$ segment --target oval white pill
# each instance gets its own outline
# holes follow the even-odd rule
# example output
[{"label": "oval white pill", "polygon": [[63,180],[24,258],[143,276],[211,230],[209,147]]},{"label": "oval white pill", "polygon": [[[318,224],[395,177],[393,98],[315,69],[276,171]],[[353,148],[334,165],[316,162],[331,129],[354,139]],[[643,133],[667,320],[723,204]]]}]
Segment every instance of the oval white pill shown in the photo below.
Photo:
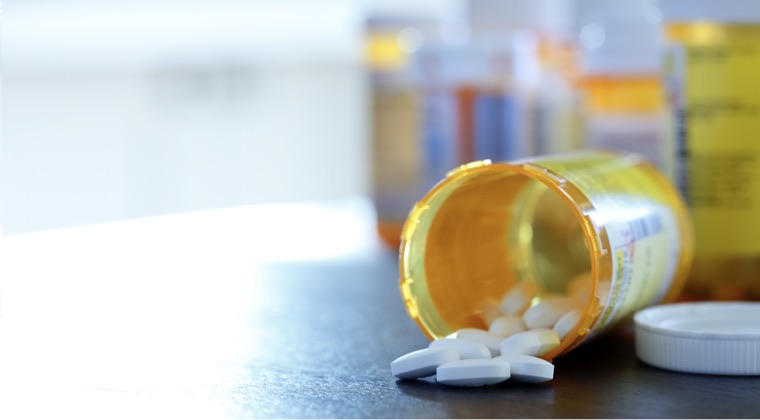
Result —
[{"label": "oval white pill", "polygon": [[492,358],[491,353],[486,345],[478,342],[457,338],[443,338],[432,341],[428,347],[429,348],[450,347],[456,349],[459,353],[461,359],[471,359]]},{"label": "oval white pill", "polygon": [[394,376],[401,379],[415,379],[435,375],[438,367],[443,364],[455,361],[460,360],[459,352],[456,349],[448,347],[443,347],[439,348],[428,348],[415,351],[406,354],[394,360],[391,364],[391,371]]},{"label": "oval white pill", "polygon": [[507,291],[501,300],[499,308],[504,315],[516,315],[520,314],[529,306],[531,301],[536,296],[536,286],[532,283],[524,282],[516,285]]},{"label": "oval white pill", "polygon": [[584,304],[587,302],[592,282],[591,272],[588,271],[577,274],[569,283],[567,291],[568,295],[578,300]]},{"label": "oval white pill", "polygon": [[564,315],[557,321],[553,327],[553,329],[558,335],[561,340],[565,338],[573,328],[577,325],[581,318],[581,309],[575,309],[568,312]]},{"label": "oval white pill", "polygon": [[497,318],[501,315],[501,311],[499,307],[499,302],[492,298],[487,298],[481,306],[480,315],[487,325],[489,325]]},{"label": "oval white pill", "polygon": [[481,386],[499,383],[504,381],[510,378],[510,367],[508,363],[494,359],[468,359],[447,363],[438,367],[436,373],[436,378],[437,382],[447,385],[454,386]]},{"label": "oval white pill", "polygon": [[558,334],[550,329],[536,329],[515,334],[503,340],[500,344],[500,351],[502,355],[515,354],[523,354],[535,356],[539,356],[547,353],[555,348],[560,344],[560,340]]},{"label": "oval white pill", "polygon": [[554,373],[554,365],[546,360],[534,356],[519,354],[503,355],[493,359],[507,362],[510,366],[510,370],[511,376],[509,380],[530,383],[536,383],[545,382],[553,379]]},{"label": "oval white pill", "polygon": [[526,330],[526,327],[521,316],[517,315],[504,315],[497,318],[490,324],[489,333],[505,338],[512,335]]},{"label": "oval white pill", "polygon": [[523,317],[525,324],[529,329],[546,328],[550,328],[565,314],[570,311],[579,307],[580,303],[576,300],[570,297],[554,297],[545,299],[533,306],[529,308],[524,312]]},{"label": "oval white pill", "polygon": [[490,333],[487,331],[475,328],[464,328],[456,332],[456,338],[467,340],[484,344],[489,350],[492,357],[498,356],[500,353],[500,343],[503,338]]},{"label": "oval white pill", "polygon": [[600,306],[602,307],[606,306],[608,302],[611,289],[611,281],[603,281],[598,283],[597,289],[596,293],[600,300]]}]

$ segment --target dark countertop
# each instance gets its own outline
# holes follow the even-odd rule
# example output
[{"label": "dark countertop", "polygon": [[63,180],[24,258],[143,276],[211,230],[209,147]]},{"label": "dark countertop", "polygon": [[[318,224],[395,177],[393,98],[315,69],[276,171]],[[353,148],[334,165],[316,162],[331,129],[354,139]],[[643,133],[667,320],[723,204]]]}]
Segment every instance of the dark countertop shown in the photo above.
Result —
[{"label": "dark countertop", "polygon": [[[427,345],[427,340],[407,316],[396,288],[394,256],[388,255],[371,262],[357,263],[327,263],[276,268],[280,290],[301,290],[297,294],[282,298],[289,293],[275,293],[284,300],[273,305],[273,311],[260,315],[272,320],[271,328],[278,331],[271,344],[282,351],[267,351],[264,356],[248,365],[254,379],[241,392],[245,394],[234,416],[304,417],[445,418],[643,418],[757,418],[760,414],[760,377],[721,377],[670,372],[649,366],[637,360],[634,353],[633,338],[624,327],[555,360],[555,380],[542,384],[522,384],[510,382],[482,388],[452,388],[437,384],[431,379],[408,381],[395,380],[390,374],[389,364],[395,357]],[[302,340],[305,347],[291,345]]]},{"label": "dark countertop", "polygon": [[124,222],[116,227],[100,227],[5,238],[0,320],[0,418],[47,417],[145,418],[150,417],[405,418],[755,418],[760,417],[760,377],[730,377],[684,374],[657,369],[636,360],[632,336],[624,327],[555,360],[555,380],[541,384],[504,383],[480,388],[449,388],[430,380],[400,381],[391,376],[389,364],[394,358],[427,345],[427,340],[405,312],[398,289],[397,255],[389,250],[367,249],[347,255],[295,261],[250,261],[253,243],[262,242],[251,230],[233,228],[222,235],[198,221],[219,216],[208,212],[163,229],[166,219]]}]

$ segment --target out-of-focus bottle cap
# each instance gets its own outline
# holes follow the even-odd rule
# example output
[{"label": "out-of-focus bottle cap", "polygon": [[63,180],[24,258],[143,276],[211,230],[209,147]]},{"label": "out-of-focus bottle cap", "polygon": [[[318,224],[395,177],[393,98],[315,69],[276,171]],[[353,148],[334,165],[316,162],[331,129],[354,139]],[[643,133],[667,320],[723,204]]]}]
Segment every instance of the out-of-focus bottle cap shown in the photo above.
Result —
[{"label": "out-of-focus bottle cap", "polygon": [[656,306],[641,310],[634,315],[636,352],[639,359],[654,366],[670,370],[692,373],[724,375],[760,375],[760,302],[699,302],[695,303],[679,303]]}]

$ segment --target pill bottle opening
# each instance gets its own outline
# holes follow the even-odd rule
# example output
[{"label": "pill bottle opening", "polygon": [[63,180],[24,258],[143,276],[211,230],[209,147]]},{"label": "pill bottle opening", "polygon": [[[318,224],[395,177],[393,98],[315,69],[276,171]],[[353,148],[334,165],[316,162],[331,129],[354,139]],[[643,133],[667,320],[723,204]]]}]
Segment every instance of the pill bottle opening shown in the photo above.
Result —
[{"label": "pill bottle opening", "polygon": [[[567,198],[559,180],[544,173],[536,176],[525,166],[498,163],[455,171],[430,191],[412,211],[404,229],[401,248],[402,294],[411,317],[416,320],[425,334],[432,339],[444,337],[459,329],[468,327],[487,329],[499,300],[517,284],[532,283],[536,292],[529,304],[535,304],[546,298],[581,293],[584,297],[583,311],[595,311],[600,299],[589,299],[597,293],[597,284],[591,277],[606,274],[595,256],[600,244],[589,239],[592,231],[598,235],[583,209],[583,197]],[[575,339],[587,325],[578,325],[552,356],[578,344]]]}]

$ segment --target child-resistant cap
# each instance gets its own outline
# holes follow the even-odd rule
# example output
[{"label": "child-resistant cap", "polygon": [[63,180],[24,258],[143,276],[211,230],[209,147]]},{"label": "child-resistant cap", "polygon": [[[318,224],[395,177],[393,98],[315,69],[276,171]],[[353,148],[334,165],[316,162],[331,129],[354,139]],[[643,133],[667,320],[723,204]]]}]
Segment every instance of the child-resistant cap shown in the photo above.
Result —
[{"label": "child-resistant cap", "polygon": [[700,302],[698,303],[680,303],[656,306],[639,311],[634,315],[636,348],[637,357],[644,362],[663,369],[692,373],[723,375],[760,375],[760,302]]}]

